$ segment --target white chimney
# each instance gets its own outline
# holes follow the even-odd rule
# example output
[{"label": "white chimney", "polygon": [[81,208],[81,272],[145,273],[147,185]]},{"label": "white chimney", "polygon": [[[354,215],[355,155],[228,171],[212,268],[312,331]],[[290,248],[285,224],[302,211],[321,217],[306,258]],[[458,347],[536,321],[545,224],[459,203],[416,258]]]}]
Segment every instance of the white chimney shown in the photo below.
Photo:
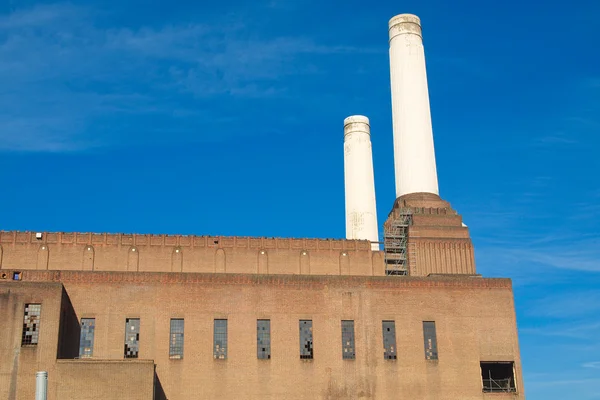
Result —
[{"label": "white chimney", "polygon": [[422,33],[420,20],[417,16],[409,14],[403,14],[393,17],[389,22],[391,87],[396,191],[396,197],[411,193],[425,192],[439,194],[434,148],[430,109]]},{"label": "white chimney", "polygon": [[344,121],[344,168],[345,190],[346,220],[346,238],[368,240],[372,242],[371,246],[373,251],[379,251],[375,193],[374,178],[369,119],[364,116],[349,116]]}]

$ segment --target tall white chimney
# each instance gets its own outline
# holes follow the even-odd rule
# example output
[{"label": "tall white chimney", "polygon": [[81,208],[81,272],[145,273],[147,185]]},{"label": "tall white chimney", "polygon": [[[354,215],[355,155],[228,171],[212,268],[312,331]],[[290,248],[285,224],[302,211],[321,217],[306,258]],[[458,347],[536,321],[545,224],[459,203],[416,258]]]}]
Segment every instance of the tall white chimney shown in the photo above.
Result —
[{"label": "tall white chimney", "polygon": [[425,192],[439,194],[434,148],[430,109],[422,33],[420,20],[417,16],[409,14],[402,14],[394,17],[389,21],[390,60],[394,153],[396,192],[396,197],[411,193]]},{"label": "tall white chimney", "polygon": [[344,169],[346,216],[346,238],[368,240],[372,242],[371,246],[373,251],[379,251],[375,191],[372,152],[370,137],[370,130],[369,119],[364,116],[357,115],[348,117],[344,121]]}]

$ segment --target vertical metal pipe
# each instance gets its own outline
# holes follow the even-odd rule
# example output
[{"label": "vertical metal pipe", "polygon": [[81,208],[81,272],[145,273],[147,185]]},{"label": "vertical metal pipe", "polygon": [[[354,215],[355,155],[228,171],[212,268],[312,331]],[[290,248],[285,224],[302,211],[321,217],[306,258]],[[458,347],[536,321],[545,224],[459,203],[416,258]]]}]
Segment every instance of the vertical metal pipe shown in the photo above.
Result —
[{"label": "vertical metal pipe", "polygon": [[47,400],[47,385],[48,373],[45,371],[40,371],[36,373],[36,383],[35,400]]}]

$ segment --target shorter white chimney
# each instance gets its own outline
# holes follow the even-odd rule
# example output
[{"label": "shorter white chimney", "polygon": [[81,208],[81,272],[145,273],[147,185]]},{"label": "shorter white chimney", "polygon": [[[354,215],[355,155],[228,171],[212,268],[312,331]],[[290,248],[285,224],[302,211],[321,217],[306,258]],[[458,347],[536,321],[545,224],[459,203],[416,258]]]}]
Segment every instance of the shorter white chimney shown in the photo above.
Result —
[{"label": "shorter white chimney", "polygon": [[373,166],[369,119],[364,116],[357,115],[348,117],[344,121],[344,168],[345,190],[346,222],[346,239],[354,239],[369,240],[373,251],[379,251],[379,245]]}]

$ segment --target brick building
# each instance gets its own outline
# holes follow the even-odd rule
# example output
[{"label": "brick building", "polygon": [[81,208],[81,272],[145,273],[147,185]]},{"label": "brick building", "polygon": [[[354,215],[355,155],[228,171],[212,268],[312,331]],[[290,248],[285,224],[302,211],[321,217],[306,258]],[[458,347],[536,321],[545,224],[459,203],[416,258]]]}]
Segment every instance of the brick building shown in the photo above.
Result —
[{"label": "brick building", "polygon": [[378,399],[524,399],[513,295],[510,279],[484,278],[476,273],[473,248],[469,232],[458,213],[432,190],[398,195],[385,223],[384,250],[378,251],[369,240],[351,239],[339,240],[37,232],[0,232],[0,399],[17,400],[34,398],[36,371],[48,371],[48,400],[84,399]]}]

